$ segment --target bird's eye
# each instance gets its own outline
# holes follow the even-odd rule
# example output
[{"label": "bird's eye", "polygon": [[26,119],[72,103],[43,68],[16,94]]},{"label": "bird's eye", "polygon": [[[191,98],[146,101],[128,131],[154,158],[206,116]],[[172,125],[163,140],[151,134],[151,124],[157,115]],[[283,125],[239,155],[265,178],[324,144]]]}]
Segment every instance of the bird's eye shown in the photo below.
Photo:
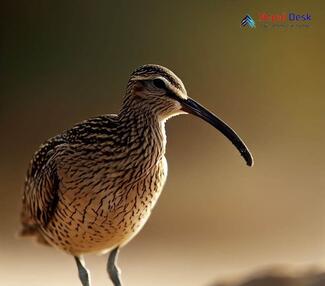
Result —
[{"label": "bird's eye", "polygon": [[155,79],[154,78],[153,83],[155,86],[156,87],[162,89],[164,89],[166,86],[164,81],[160,79]]}]

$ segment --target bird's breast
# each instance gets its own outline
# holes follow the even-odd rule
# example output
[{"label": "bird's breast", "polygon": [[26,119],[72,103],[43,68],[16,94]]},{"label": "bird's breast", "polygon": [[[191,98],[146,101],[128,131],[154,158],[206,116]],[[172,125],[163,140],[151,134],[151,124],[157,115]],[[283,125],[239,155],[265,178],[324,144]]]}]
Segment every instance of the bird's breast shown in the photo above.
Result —
[{"label": "bird's breast", "polygon": [[[166,180],[168,168],[166,158],[163,156],[158,162],[148,169],[140,168],[134,173],[137,179],[135,180],[127,173],[106,177],[103,170],[99,171],[92,175],[87,172],[89,179],[85,182],[79,180],[77,184],[73,182],[73,178],[69,177],[64,178],[60,187],[60,196],[55,219],[52,224],[47,227],[49,232],[51,228],[56,229],[59,224],[66,236],[63,241],[69,242],[69,252],[78,253],[100,251],[119,245],[125,244],[139,232],[148,219],[160,195]],[[53,231],[50,235],[56,235]],[[62,242],[63,249],[65,242]]]}]

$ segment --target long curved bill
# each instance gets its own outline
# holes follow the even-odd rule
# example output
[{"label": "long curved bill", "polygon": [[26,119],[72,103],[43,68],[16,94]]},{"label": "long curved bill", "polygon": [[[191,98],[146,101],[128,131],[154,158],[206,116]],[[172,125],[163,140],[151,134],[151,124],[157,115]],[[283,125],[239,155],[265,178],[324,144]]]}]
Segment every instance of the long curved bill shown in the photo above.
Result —
[{"label": "long curved bill", "polygon": [[241,155],[245,160],[248,166],[253,166],[254,163],[252,155],[241,138],[237,135],[235,131],[224,122],[211,112],[207,109],[192,99],[188,97],[189,98],[181,100],[182,110],[190,114],[192,114],[204,120],[213,126],[217,129],[232,142],[235,147],[237,148]]}]

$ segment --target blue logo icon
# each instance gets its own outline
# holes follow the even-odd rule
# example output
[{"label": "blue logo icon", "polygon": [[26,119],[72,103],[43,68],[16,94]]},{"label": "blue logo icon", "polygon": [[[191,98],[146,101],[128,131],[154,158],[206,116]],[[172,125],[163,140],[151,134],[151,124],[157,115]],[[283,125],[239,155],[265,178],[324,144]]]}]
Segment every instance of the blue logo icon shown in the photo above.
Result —
[{"label": "blue logo icon", "polygon": [[244,27],[247,26],[251,28],[255,28],[256,26],[255,27],[255,22],[253,18],[249,15],[247,15],[242,19],[241,23],[241,27],[242,26]]}]

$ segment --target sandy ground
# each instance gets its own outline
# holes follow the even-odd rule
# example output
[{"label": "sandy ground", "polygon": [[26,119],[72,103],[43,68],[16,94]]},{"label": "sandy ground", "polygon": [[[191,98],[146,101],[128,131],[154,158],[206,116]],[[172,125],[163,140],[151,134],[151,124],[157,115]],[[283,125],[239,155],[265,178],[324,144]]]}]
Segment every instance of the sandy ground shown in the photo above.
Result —
[{"label": "sandy ground", "polygon": [[[314,263],[290,263],[290,259],[285,259],[276,254],[267,260],[255,255],[254,259],[250,258],[248,253],[240,251],[233,245],[228,245],[221,243],[218,248],[212,244],[210,248],[197,238],[190,240],[176,240],[171,244],[167,244],[167,237],[148,241],[137,238],[122,250],[120,255],[119,264],[122,269],[124,285],[133,286],[171,285],[184,286],[313,286],[325,286],[325,275],[320,261],[317,267]],[[1,250],[0,271],[2,279],[1,285],[12,286],[26,285],[31,286],[49,286],[62,285],[79,286],[76,267],[72,258],[52,248],[37,246],[27,240],[18,240],[14,243]],[[111,285],[107,278],[105,270],[106,256],[88,255],[85,260],[91,272],[93,285]]]}]

